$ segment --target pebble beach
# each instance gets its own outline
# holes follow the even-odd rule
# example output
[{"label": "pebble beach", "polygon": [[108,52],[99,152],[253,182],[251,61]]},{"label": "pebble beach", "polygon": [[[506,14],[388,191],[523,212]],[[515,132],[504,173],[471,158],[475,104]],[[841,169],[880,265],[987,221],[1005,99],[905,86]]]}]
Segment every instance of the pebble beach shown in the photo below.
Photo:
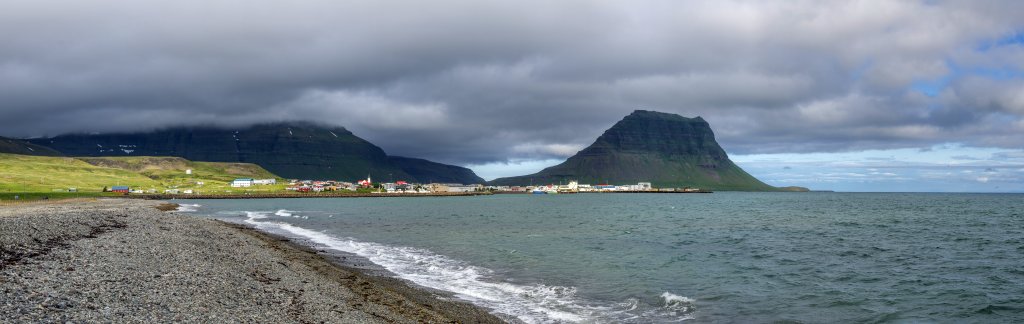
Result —
[{"label": "pebble beach", "polygon": [[487,310],[454,300],[437,292],[414,287],[400,280],[368,274],[358,269],[338,265],[319,252],[291,242],[284,238],[260,232],[245,226],[195,217],[158,209],[172,209],[160,201],[116,199],[91,199],[0,207],[0,322],[263,322],[286,323],[503,323],[502,319],[489,314]]}]

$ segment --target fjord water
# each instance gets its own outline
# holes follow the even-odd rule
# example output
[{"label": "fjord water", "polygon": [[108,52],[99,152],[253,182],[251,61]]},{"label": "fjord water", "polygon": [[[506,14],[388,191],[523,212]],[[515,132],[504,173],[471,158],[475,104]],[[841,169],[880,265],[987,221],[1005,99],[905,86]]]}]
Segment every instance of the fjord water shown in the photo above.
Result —
[{"label": "fjord water", "polygon": [[237,222],[246,222],[267,231],[303,238],[320,247],[358,255],[382,266],[393,274],[423,286],[450,291],[458,297],[528,322],[846,322],[1024,322],[1024,195],[1006,194],[801,193],[725,193],[705,194],[632,194],[502,195],[469,197],[228,200],[194,200],[196,213]]}]

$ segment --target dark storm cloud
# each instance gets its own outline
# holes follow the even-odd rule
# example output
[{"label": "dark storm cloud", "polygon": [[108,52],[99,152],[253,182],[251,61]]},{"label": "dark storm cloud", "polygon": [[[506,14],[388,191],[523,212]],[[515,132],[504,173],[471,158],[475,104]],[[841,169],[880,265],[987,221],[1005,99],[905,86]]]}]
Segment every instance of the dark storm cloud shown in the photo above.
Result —
[{"label": "dark storm cloud", "polygon": [[312,120],[345,126],[392,153],[462,164],[568,156],[592,141],[600,132],[634,109],[649,109],[707,118],[727,150],[734,153],[817,152],[928,146],[948,142],[1011,148],[1024,146],[1024,49],[1021,44],[999,40],[1020,33],[1024,5],[1014,1],[964,2],[676,1],[544,1],[528,2],[432,1],[428,3],[389,1],[313,1],[289,4],[269,1],[186,1],[163,3],[139,1],[3,1],[0,28],[0,136],[36,136],[75,132],[142,130],[173,125],[216,123],[231,126],[278,120]]}]

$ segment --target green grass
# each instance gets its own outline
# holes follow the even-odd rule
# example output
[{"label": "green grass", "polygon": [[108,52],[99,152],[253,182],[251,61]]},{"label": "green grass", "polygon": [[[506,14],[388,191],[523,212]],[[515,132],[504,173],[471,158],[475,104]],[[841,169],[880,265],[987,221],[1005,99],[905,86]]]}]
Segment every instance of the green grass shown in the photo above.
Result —
[{"label": "green grass", "polygon": [[17,195],[18,201],[24,201],[50,199],[88,198],[99,197],[115,197],[121,195],[116,193],[92,192],[78,192],[74,193],[64,192],[32,192],[26,193],[0,192],[0,201],[13,201]]},{"label": "green grass", "polygon": [[[230,193],[251,192],[258,193],[283,191],[286,186],[279,177],[254,164],[242,163],[196,162],[177,157],[83,157],[78,159],[99,167],[123,169],[138,173],[158,183],[156,189],[161,192],[166,189],[193,190],[199,193]],[[280,180],[278,185],[255,186],[248,188],[230,188],[230,182],[237,178],[254,178],[261,179],[274,178]],[[192,169],[192,174],[185,174],[186,169]]]},{"label": "green grass", "polygon": [[80,160],[64,157],[48,157],[5,154],[0,154],[0,193],[7,192],[53,192],[57,190],[67,191],[68,188],[76,188],[81,192],[101,192],[103,188],[116,185],[143,186],[156,186],[157,182],[136,172],[120,169],[97,167]]},{"label": "green grass", "polygon": [[[13,197],[13,193],[36,193],[55,196],[63,192],[71,196],[82,196],[102,192],[105,186],[126,185],[134,189],[148,190],[153,189],[160,193],[167,189],[191,190],[207,194],[252,192],[257,193],[282,191],[287,186],[277,177],[259,166],[243,163],[196,162],[174,157],[107,157],[85,158],[52,157],[0,154],[0,197]],[[249,188],[230,188],[230,182],[236,178],[278,178],[280,184],[267,186],[256,186]],[[76,188],[79,193],[67,193],[68,188]],[[192,169],[192,175],[185,174],[185,169]]]}]

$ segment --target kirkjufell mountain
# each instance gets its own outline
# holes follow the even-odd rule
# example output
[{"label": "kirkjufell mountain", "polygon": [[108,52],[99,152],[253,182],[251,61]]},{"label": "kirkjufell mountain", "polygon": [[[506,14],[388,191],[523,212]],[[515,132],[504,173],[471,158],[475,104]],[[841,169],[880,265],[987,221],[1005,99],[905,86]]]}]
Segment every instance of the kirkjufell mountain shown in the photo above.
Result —
[{"label": "kirkjufell mountain", "polygon": [[531,175],[495,179],[490,184],[501,185],[558,184],[574,180],[590,184],[635,184],[639,182],[650,182],[657,187],[691,187],[716,190],[768,191],[777,189],[758,180],[733,163],[716,141],[710,125],[700,117],[688,118],[673,114],[641,110],[637,110],[618,122],[604,133],[592,144],[560,164]]}]

